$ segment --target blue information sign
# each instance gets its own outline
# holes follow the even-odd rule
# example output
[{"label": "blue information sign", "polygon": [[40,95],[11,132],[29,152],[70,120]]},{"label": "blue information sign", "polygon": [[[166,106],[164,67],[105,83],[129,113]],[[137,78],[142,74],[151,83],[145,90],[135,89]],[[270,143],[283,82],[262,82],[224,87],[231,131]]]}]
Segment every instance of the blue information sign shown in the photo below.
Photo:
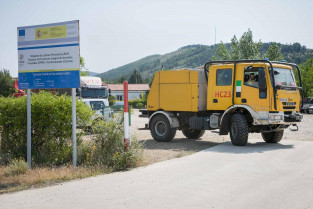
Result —
[{"label": "blue information sign", "polygon": [[78,88],[80,83],[80,74],[79,35],[79,21],[72,21],[68,22],[22,27],[17,28],[18,42],[18,58],[19,80],[19,89],[36,89],[59,88]]}]

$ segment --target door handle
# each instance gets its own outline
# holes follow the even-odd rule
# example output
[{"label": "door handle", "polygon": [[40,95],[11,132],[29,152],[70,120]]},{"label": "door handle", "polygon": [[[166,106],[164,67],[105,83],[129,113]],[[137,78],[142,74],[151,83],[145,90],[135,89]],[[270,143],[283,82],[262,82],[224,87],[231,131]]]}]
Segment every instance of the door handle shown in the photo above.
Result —
[{"label": "door handle", "polygon": [[213,103],[218,103],[218,99],[213,99]]}]

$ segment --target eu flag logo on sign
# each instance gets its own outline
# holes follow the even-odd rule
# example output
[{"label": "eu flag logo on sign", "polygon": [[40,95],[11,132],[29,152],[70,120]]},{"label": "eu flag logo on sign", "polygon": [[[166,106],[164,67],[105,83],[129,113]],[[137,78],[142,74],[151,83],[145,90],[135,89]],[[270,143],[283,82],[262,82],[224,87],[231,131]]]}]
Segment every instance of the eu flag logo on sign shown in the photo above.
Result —
[{"label": "eu flag logo on sign", "polygon": [[19,36],[25,36],[25,30],[19,30]]}]

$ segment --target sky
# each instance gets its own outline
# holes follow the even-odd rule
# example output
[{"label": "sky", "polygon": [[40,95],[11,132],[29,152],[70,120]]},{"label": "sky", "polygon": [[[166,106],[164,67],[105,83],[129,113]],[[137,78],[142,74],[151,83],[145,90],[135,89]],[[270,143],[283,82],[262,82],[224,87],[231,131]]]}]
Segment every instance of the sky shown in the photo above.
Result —
[{"label": "sky", "polygon": [[36,0],[0,0],[0,69],[8,69],[13,77],[18,76],[17,41],[17,27],[61,22],[75,20],[79,20],[80,28],[80,54],[85,60],[86,67],[91,71],[100,73],[132,62],[149,55],[169,53],[187,45],[194,44],[215,45],[215,27],[216,29],[216,42],[229,42],[234,35],[239,37],[250,28],[253,33],[253,37],[255,41],[269,42],[292,43],[298,42],[308,48],[313,48],[313,1],[307,0],[260,0],[256,1],[246,0],[153,0],[46,0],[42,1]]}]

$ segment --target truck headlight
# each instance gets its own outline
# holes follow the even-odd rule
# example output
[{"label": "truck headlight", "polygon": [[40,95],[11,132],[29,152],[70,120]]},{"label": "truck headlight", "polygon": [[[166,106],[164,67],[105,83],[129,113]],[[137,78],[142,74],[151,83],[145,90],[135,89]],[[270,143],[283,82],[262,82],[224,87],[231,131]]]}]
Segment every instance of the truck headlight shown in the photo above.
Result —
[{"label": "truck headlight", "polygon": [[282,120],[282,115],[269,115],[269,119],[272,120]]}]

